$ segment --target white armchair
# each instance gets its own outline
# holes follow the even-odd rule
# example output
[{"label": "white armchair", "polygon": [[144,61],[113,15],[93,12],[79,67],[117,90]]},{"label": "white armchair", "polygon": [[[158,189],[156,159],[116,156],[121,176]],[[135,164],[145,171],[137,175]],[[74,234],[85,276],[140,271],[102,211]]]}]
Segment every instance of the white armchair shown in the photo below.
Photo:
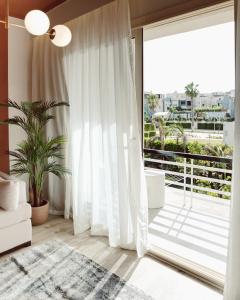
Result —
[{"label": "white armchair", "polygon": [[24,181],[20,181],[5,174],[0,171],[0,254],[7,252],[12,249],[22,246],[26,246],[31,245],[32,235],[31,212],[31,206],[27,203],[26,190],[26,185]]}]

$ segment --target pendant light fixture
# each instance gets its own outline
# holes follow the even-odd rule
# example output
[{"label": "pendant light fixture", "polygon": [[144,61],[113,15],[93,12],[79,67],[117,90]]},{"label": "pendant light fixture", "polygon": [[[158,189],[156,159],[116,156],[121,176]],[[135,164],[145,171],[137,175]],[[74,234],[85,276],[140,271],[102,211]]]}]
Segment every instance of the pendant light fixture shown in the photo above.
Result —
[{"label": "pendant light fixture", "polygon": [[60,47],[64,47],[70,44],[72,37],[71,31],[67,26],[63,25],[57,25],[50,29],[50,21],[46,13],[40,10],[32,10],[27,13],[25,17],[24,22],[25,26],[17,25],[19,24],[9,23],[8,19],[9,15],[9,0],[6,0],[6,18],[4,21],[0,19],[0,23],[4,23],[7,30],[11,26],[23,28],[27,30],[31,34],[36,36],[40,36],[46,34],[48,35],[51,41],[55,46]]},{"label": "pendant light fixture", "polygon": [[48,17],[45,13],[40,10],[33,10],[29,12],[26,14],[24,22],[25,23],[25,27],[29,33],[30,33],[37,36],[45,34],[48,32],[50,26],[50,22]]},{"label": "pendant light fixture", "polygon": [[56,46],[60,47],[64,47],[68,45],[71,42],[72,36],[70,29],[67,26],[63,25],[57,25],[53,27],[50,32],[50,38],[52,43]]}]

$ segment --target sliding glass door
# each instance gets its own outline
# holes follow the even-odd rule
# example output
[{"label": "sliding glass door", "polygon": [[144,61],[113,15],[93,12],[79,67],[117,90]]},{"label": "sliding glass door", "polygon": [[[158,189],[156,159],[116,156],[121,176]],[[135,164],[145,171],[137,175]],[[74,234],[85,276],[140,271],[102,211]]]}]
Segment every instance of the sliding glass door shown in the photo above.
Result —
[{"label": "sliding glass door", "polygon": [[[143,65],[136,70],[136,79],[138,93],[143,95],[142,109],[143,107],[143,142],[145,166],[148,170],[147,180],[150,203],[154,198],[155,204],[149,210],[149,233],[152,252],[181,267],[192,271],[198,276],[210,281],[219,287],[223,286],[226,264],[229,227],[229,215],[231,196],[234,113],[235,90],[234,33],[234,9],[231,3],[219,8],[218,6],[151,25],[144,29],[142,43],[142,51]],[[143,87],[141,90],[141,68],[143,72]],[[160,185],[164,183],[161,193],[156,185]],[[139,55],[135,63],[139,65],[141,61]]]}]

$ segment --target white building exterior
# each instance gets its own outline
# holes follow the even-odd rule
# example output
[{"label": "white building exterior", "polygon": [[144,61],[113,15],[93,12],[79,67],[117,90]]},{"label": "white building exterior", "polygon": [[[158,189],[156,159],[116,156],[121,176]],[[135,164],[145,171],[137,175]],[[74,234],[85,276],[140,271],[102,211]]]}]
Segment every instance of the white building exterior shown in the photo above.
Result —
[{"label": "white building exterior", "polygon": [[[193,104],[194,108],[211,108],[217,106],[224,108],[221,114],[221,118],[227,117],[234,119],[234,109],[235,91],[233,90],[228,92],[223,92],[203,93],[199,94],[197,98],[195,99]],[[162,94],[155,94],[158,100],[158,105],[154,111],[150,111],[148,105],[148,101],[147,99],[151,92],[145,92],[144,97],[145,101],[144,102],[144,109],[147,114],[151,115],[157,112],[166,112],[173,108],[179,108],[179,110],[184,110],[191,111],[191,99],[186,97],[185,93],[178,93],[177,91],[173,93],[167,93],[166,95]],[[212,112],[212,113],[216,115],[218,112]],[[209,115],[209,113],[206,114]]]}]

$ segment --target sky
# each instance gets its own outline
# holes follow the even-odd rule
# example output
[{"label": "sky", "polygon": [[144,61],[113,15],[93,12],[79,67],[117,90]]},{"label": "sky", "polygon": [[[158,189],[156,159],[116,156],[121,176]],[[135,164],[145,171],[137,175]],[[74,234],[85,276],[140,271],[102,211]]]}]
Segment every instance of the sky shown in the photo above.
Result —
[{"label": "sky", "polygon": [[171,93],[175,91],[184,92],[184,87],[189,83],[193,81],[195,84],[199,84],[199,89],[201,93],[220,92],[225,92],[234,89],[234,34],[234,22],[223,24],[183,33],[148,41],[144,43],[144,90],[156,93]]}]

